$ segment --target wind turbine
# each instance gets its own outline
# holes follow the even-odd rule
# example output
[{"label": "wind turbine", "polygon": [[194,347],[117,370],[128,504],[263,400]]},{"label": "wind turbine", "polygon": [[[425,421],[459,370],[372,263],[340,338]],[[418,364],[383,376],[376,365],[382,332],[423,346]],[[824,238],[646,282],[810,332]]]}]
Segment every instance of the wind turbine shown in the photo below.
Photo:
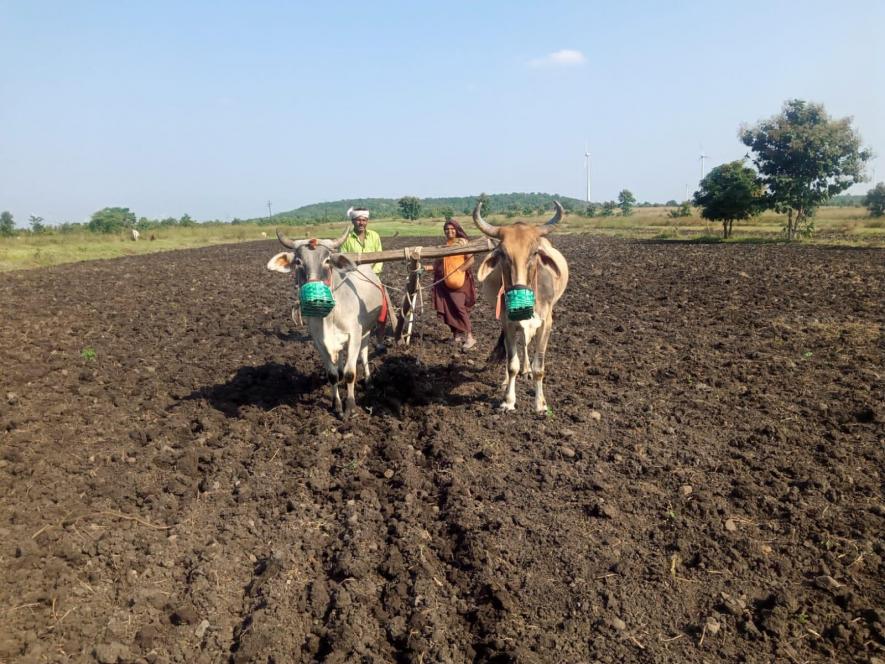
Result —
[{"label": "wind turbine", "polygon": [[587,179],[586,186],[586,200],[589,206],[590,202],[591,181],[590,158],[590,154],[585,143],[585,166]]},{"label": "wind turbine", "polygon": [[705,175],[705,160],[709,157],[703,152],[702,148],[699,158],[701,165],[701,180],[703,180]]}]

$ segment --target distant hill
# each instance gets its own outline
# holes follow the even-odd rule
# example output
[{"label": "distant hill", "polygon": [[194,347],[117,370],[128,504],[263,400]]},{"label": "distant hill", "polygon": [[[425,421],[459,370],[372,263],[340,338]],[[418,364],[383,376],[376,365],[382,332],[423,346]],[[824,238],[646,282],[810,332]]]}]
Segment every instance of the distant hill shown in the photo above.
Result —
[{"label": "distant hill", "polygon": [[[397,199],[387,198],[368,198],[366,199],[348,199],[312,204],[288,211],[274,214],[272,218],[258,218],[249,221],[257,223],[287,224],[296,225],[341,220],[345,218],[345,213],[350,206],[368,208],[374,218],[388,218],[401,216]],[[488,202],[483,211],[489,214],[501,213],[532,214],[552,211],[553,201],[558,199],[567,210],[583,209],[585,202],[578,199],[552,194],[536,193],[487,194]],[[441,217],[448,213],[460,216],[471,214],[479,195],[458,197],[430,198],[421,199],[421,217]]]}]

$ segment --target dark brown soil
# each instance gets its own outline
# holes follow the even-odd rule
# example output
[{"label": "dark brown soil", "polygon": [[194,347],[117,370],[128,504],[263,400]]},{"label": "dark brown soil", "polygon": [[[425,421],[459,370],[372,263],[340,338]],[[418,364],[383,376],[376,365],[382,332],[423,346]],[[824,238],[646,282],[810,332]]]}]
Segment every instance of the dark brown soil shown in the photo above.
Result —
[{"label": "dark brown soil", "polygon": [[[374,382],[357,390],[361,411],[347,424],[335,419],[316,353],[289,318],[292,282],[263,266],[278,247],[269,241],[3,274],[0,287],[0,662],[14,662],[659,662],[868,662],[885,657],[883,542],[885,251],[792,246],[682,245],[558,237],[574,277],[560,306],[548,361],[547,394],[552,410],[543,420],[533,414],[528,381],[520,381],[516,414],[496,413],[502,371],[483,360],[498,334],[486,302],[476,308],[479,345],[475,354],[456,354],[442,325],[425,313],[417,345],[376,358]],[[404,284],[404,265],[385,270],[387,283]]]}]

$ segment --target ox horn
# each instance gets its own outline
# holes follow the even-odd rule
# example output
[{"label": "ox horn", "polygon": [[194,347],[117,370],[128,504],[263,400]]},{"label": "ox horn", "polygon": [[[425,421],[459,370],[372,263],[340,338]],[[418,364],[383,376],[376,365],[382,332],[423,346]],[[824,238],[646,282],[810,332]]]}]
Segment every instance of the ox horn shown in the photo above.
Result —
[{"label": "ox horn", "polygon": [[352,225],[348,224],[347,228],[341,236],[332,242],[332,249],[337,250],[346,240],[351,231],[351,226]]},{"label": "ox horn", "polygon": [[297,246],[295,242],[287,238],[283,235],[279,229],[277,229],[276,232],[277,237],[281,244],[287,248],[296,250]]},{"label": "ox horn", "polygon": [[478,229],[486,235],[493,238],[500,238],[500,228],[493,226],[482,219],[480,212],[482,205],[481,199],[476,205],[473,212],[473,220]]},{"label": "ox horn", "polygon": [[555,213],[543,226],[539,228],[539,231],[542,236],[549,234],[553,230],[554,226],[561,221],[564,211],[562,206],[558,201],[554,201]]}]

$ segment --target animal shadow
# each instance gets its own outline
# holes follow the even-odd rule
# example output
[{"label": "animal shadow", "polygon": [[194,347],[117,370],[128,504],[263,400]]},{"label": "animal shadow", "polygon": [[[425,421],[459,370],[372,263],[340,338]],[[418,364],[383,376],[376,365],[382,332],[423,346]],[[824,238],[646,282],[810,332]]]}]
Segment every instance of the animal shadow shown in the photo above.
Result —
[{"label": "animal shadow", "polygon": [[389,356],[376,367],[361,399],[361,405],[372,409],[373,415],[390,414],[402,418],[410,407],[420,407],[436,404],[452,406],[481,402],[489,399],[479,394],[472,395],[452,394],[453,390],[464,383],[476,382],[475,372],[455,363],[430,365],[421,362],[415,357],[404,354]]},{"label": "animal shadow", "polygon": [[260,366],[244,366],[238,369],[235,375],[227,382],[199,388],[183,399],[186,400],[206,400],[216,409],[231,418],[240,418],[240,409],[244,406],[254,406],[268,411],[285,404],[291,405],[307,394],[314,393],[326,383],[325,376],[317,372],[307,375],[298,373],[291,366],[277,363],[268,363]]}]

